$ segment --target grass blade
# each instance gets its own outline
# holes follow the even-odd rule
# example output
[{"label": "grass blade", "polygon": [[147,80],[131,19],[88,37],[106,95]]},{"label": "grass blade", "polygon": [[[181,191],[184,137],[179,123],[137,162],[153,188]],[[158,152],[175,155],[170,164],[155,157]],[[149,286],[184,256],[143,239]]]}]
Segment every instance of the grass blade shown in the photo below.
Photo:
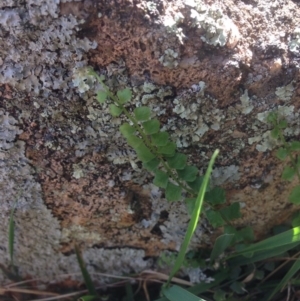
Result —
[{"label": "grass blade", "polygon": [[90,296],[88,297],[95,296],[96,298],[97,294],[97,293],[91,278],[86,268],[85,262],[84,262],[80,251],[76,244],[75,246],[75,251],[77,260],[80,267],[81,272],[84,279],[85,284],[88,290]]},{"label": "grass blade", "polygon": [[236,256],[241,255],[248,254],[261,251],[271,250],[288,245],[293,245],[294,247],[294,243],[299,242],[300,244],[300,227],[295,227],[290,230],[283,232],[279,234],[266,239],[260,242],[251,245],[237,252],[229,257],[229,259]]},{"label": "grass blade", "polygon": [[10,264],[12,268],[14,265],[14,244],[15,228],[14,217],[14,213],[17,201],[15,201],[15,202],[12,209],[11,210],[9,221],[8,241],[9,254],[10,258]]},{"label": "grass blade", "polygon": [[300,269],[300,258],[298,258],[294,263],[288,272],[283,278],[273,291],[271,295],[269,296],[267,300],[271,300],[276,293],[280,290],[286,286],[286,285],[291,279]]},{"label": "grass blade", "polygon": [[132,286],[128,281],[125,286],[126,292],[126,301],[134,301],[134,296],[132,288]]},{"label": "grass blade", "polygon": [[239,257],[232,258],[226,262],[231,266],[237,266],[249,264],[253,263],[267,259],[277,256],[279,256],[292,249],[298,245],[300,244],[300,242],[296,242],[291,244],[276,248],[272,250],[267,250],[256,252],[253,256],[249,258],[242,256],[244,255],[237,256]]},{"label": "grass blade", "polygon": [[[227,279],[228,279],[228,271],[226,270],[224,271],[219,273],[214,277],[214,281],[213,281],[209,283],[202,282],[204,283],[197,284],[192,287],[187,289],[189,292],[196,295],[206,292],[214,287],[218,286],[220,283]],[[163,297],[161,298],[154,301],[167,301],[169,300],[165,297]]]},{"label": "grass blade", "polygon": [[173,287],[168,288],[163,291],[164,295],[166,296],[168,300],[173,301],[205,301],[205,300],[198,297],[186,290],[176,285],[171,286]]},{"label": "grass blade", "polygon": [[14,203],[10,213],[9,223],[8,236],[8,245],[10,260],[10,265],[14,270],[14,247],[15,231],[15,227],[14,216],[15,210],[17,203],[19,195],[20,197],[20,192],[17,198]]},{"label": "grass blade", "polygon": [[166,286],[168,286],[173,277],[180,268],[184,260],[187,249],[194,232],[197,226],[199,218],[203,204],[204,197],[209,180],[212,170],[213,165],[218,154],[220,150],[216,150],[211,158],[207,169],[202,183],[195,203],[195,207],[191,216],[190,222],[189,222],[187,231],[185,236],[178,255],[175,262],[168,279]]}]

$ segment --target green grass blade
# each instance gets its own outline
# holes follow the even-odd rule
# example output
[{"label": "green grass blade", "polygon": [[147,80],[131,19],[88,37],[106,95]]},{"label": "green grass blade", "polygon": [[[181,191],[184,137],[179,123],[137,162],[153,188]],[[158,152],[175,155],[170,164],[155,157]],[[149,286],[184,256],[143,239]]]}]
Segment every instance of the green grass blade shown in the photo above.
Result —
[{"label": "green grass blade", "polygon": [[9,221],[8,239],[8,246],[10,259],[10,263],[11,267],[14,267],[14,243],[15,231],[14,214],[17,201],[15,201],[15,202],[12,209],[11,210]]},{"label": "green grass blade", "polygon": [[[227,279],[228,279],[228,274],[229,274],[228,270],[224,270],[226,271],[221,272],[214,276],[214,280],[212,282],[208,283],[202,282],[204,283],[197,284],[192,287],[187,289],[190,293],[197,295],[205,292],[217,286],[222,282]],[[167,301],[169,300],[165,297],[163,297],[161,298],[154,301]]]},{"label": "green grass blade", "polygon": [[209,180],[212,170],[213,165],[218,154],[220,150],[216,150],[211,158],[207,169],[202,183],[195,203],[195,207],[192,214],[184,240],[182,244],[178,255],[175,262],[168,279],[166,286],[168,286],[173,277],[180,268],[184,260],[186,251],[195,230],[197,226],[199,218],[203,204],[204,197]]},{"label": "green grass blade", "polygon": [[125,286],[126,292],[126,301],[134,301],[134,296],[132,288],[132,286],[128,281]]},{"label": "green grass blade", "polygon": [[300,258],[298,258],[294,263],[288,272],[283,278],[273,291],[271,295],[269,296],[267,300],[271,300],[276,293],[286,286],[286,285],[291,279],[300,269]]},{"label": "green grass blade", "polygon": [[11,211],[9,222],[9,237],[8,241],[9,247],[10,265],[13,266],[14,266],[14,232],[14,218],[13,220],[14,207]]},{"label": "green grass blade", "polygon": [[213,249],[211,253],[210,260],[212,261],[219,257],[231,244],[233,240],[234,236],[234,234],[223,234],[216,239]]},{"label": "green grass blade", "polygon": [[231,266],[237,266],[249,264],[253,263],[267,259],[283,254],[288,251],[292,249],[300,244],[300,242],[296,242],[288,245],[283,245],[285,246],[274,248],[276,249],[261,251],[257,252],[251,257],[246,257],[241,255],[237,257],[231,259],[226,262]]},{"label": "green grass blade", "polygon": [[83,277],[84,281],[89,293],[89,296],[84,296],[87,297],[92,297],[92,296],[96,297],[98,296],[95,288],[91,278],[86,268],[85,262],[84,262],[80,251],[76,244],[75,246],[75,251],[77,260]]},{"label": "green grass blade", "polygon": [[166,288],[163,292],[163,293],[167,298],[168,300],[173,301],[205,301],[205,300],[198,297],[186,290],[176,285],[173,286],[169,288]]},{"label": "green grass blade", "polygon": [[300,227],[296,227],[284,232],[266,239],[260,242],[251,245],[237,252],[233,255],[228,258],[238,256],[236,255],[240,255],[247,254],[262,251],[275,249],[286,245],[292,245],[293,243],[300,242]]}]

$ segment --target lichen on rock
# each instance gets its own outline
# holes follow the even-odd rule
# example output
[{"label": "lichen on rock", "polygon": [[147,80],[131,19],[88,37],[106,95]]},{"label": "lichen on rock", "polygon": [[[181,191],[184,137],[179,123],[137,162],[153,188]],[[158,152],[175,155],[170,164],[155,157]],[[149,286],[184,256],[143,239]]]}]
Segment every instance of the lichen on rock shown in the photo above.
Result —
[{"label": "lichen on rock", "polygon": [[280,87],[276,88],[276,92],[275,93],[278,97],[278,98],[287,102],[290,100],[293,94],[294,88],[294,83],[292,82],[287,85],[282,87]]},{"label": "lichen on rock", "polygon": [[[274,217],[288,207],[285,192],[280,191],[280,166],[271,155],[276,145],[269,140],[270,126],[264,121],[269,111],[277,109],[288,118],[289,126],[283,133],[289,137],[299,136],[299,94],[297,53],[291,50],[298,49],[285,39],[288,28],[295,28],[300,19],[300,11],[293,2],[287,2],[290,9],[281,9],[277,1],[239,1],[233,5],[233,1],[205,1],[130,1],[33,1],[5,0],[0,2],[0,90],[1,94],[0,135],[2,182],[8,187],[1,198],[3,226],[0,230],[1,254],[7,264],[7,226],[9,213],[14,201],[18,197],[16,217],[16,259],[22,275],[45,276],[43,271],[48,270],[48,277],[53,279],[62,272],[79,272],[72,247],[74,241],[82,245],[84,257],[90,271],[109,271],[116,273],[135,271],[151,266],[152,262],[142,258],[152,255],[157,256],[163,249],[178,250],[189,219],[184,203],[166,203],[162,191],[150,184],[152,175],[143,171],[134,151],[125,143],[118,129],[125,117],[111,118],[107,104],[100,105],[95,100],[95,90],[102,88],[88,75],[79,72],[88,65],[92,65],[113,93],[124,87],[131,87],[133,96],[128,109],[144,105],[151,107],[152,117],[158,118],[163,128],[168,131],[180,150],[203,172],[215,148],[220,148],[221,152],[214,170],[213,182],[226,188],[228,202],[243,202],[244,217],[238,221],[240,226],[252,224],[257,233],[265,232]],[[206,221],[202,220],[190,247],[210,243],[211,233],[207,234]],[[45,239],[45,230],[49,231],[49,239]],[[289,19],[290,10],[296,14]],[[23,193],[18,198],[19,187]],[[282,24],[282,18],[290,21]],[[124,245],[132,248],[118,248]]]},{"label": "lichen on rock", "polygon": [[295,28],[291,36],[291,37],[290,41],[288,45],[290,51],[293,53],[297,55],[299,53],[300,41],[300,28],[298,27],[296,28]]},{"label": "lichen on rock", "polygon": [[171,49],[166,49],[164,53],[159,59],[160,63],[164,64],[162,65],[169,68],[171,68],[170,69],[178,66],[178,60],[177,62],[178,53],[175,52]]},{"label": "lichen on rock", "polygon": [[[3,265],[8,263],[8,236],[7,232],[10,213],[15,204],[16,211],[14,219],[16,226],[16,235],[14,253],[15,251],[15,263],[19,268],[21,275],[43,275],[46,268],[47,273],[50,278],[54,276],[59,270],[58,266],[54,264],[53,260],[56,256],[56,250],[59,245],[60,232],[58,220],[53,217],[43,202],[42,195],[41,186],[35,179],[35,173],[28,160],[25,155],[25,143],[17,139],[17,135],[22,132],[16,124],[17,122],[13,117],[0,111],[0,151],[1,161],[0,165],[1,171],[1,208],[2,222],[0,230],[0,240],[2,248],[0,250]],[[1,273],[0,279],[3,280]]]},{"label": "lichen on rock", "polygon": [[206,42],[206,43],[211,45],[224,47],[228,42],[230,36],[234,37],[236,40],[232,46],[235,46],[238,40],[239,34],[238,30],[235,24],[230,20],[228,16],[224,15],[221,9],[216,6],[208,6],[197,0],[196,8],[191,10],[191,17],[194,21],[194,25],[202,29],[203,33],[201,37],[202,41]]},{"label": "lichen on rock", "polygon": [[[95,43],[87,39],[79,40],[76,36],[76,32],[79,24],[77,20],[71,15],[67,17],[63,16],[58,17],[58,3],[60,2],[55,0],[50,3],[49,1],[33,1],[28,3],[28,10],[23,4],[11,9],[4,8],[0,12],[0,21],[4,29],[9,31],[10,34],[5,39],[5,43],[2,42],[1,49],[4,59],[0,69],[0,83],[8,83],[20,91],[34,92],[37,95],[41,95],[48,96],[50,92],[54,88],[66,92],[70,89],[70,71],[64,71],[78,65],[82,66],[86,63],[82,59],[83,53],[91,49],[97,47]],[[0,33],[2,36],[5,34],[3,30]],[[55,65],[60,63],[63,68]],[[31,37],[34,33],[34,39]]]}]

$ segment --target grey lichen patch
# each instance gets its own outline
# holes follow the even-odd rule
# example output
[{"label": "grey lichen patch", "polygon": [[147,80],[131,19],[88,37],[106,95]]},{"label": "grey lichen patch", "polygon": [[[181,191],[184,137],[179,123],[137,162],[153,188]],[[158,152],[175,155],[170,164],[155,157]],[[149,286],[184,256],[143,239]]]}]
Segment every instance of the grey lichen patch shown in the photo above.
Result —
[{"label": "grey lichen patch", "polygon": [[262,138],[261,136],[254,136],[256,137],[252,137],[248,138],[248,142],[250,146],[251,145],[254,143],[260,142]]},{"label": "grey lichen patch", "polygon": [[146,93],[150,93],[157,89],[157,87],[152,83],[148,82],[144,82],[143,87],[143,91]]},{"label": "grey lichen patch", "polygon": [[[140,250],[128,248],[118,248],[110,250],[100,249],[94,249],[96,248],[86,250],[83,254],[83,257],[87,265],[88,270],[92,273],[93,272],[102,272],[109,271],[110,274],[115,275],[120,275],[120,271],[124,271],[125,274],[129,274],[133,272],[138,273],[152,266],[152,260],[144,260],[145,254],[144,250]],[[101,278],[100,283],[112,281],[110,280]],[[76,260],[74,256],[70,256],[70,260]],[[101,260],[98,259],[101,258]]]},{"label": "grey lichen patch", "polygon": [[[260,143],[256,145],[256,147],[257,151],[261,152],[265,152],[265,151],[274,149],[278,144],[278,143],[276,140],[271,137],[271,131],[266,131],[268,132],[263,133],[263,135],[259,137],[255,137],[258,138],[255,142],[259,141]],[[251,138],[249,138],[249,144],[251,144],[250,141]]]},{"label": "grey lichen patch", "polygon": [[[231,35],[235,35],[237,40],[239,35],[238,30],[230,18],[223,13],[221,9],[215,6],[209,7],[201,2],[196,5],[195,9],[191,9],[191,17],[194,21],[194,26],[202,29],[203,33],[201,36],[201,40],[208,44],[222,47],[226,45]],[[234,44],[236,44],[236,40]]]},{"label": "grey lichen patch", "polygon": [[180,119],[176,120],[174,124],[171,119],[165,127],[165,128],[170,129],[175,131],[174,138],[176,135],[176,142],[178,147],[187,147],[192,142],[198,142],[201,138],[210,128],[216,131],[220,129],[221,120],[224,118],[222,111],[216,108],[217,100],[211,100],[206,98],[204,94],[205,88],[205,82],[199,82],[198,85],[194,85],[188,90],[181,93],[174,99],[173,103],[174,105],[173,112],[179,115]]},{"label": "grey lichen patch", "polygon": [[[278,106],[277,111],[278,111],[278,115],[287,119],[287,120],[292,122],[298,114],[299,113],[295,113],[294,115],[294,108],[296,108],[292,105],[293,106]],[[267,118],[271,111],[264,111],[266,112],[258,113],[257,115],[257,119],[262,122],[267,124]]]},{"label": "grey lichen patch", "polygon": [[[70,89],[71,84],[70,80],[71,76],[70,72],[64,72],[72,66],[83,66],[85,63],[82,59],[84,52],[96,47],[96,44],[86,39],[81,40],[75,37],[78,26],[78,22],[73,16],[65,17],[58,17],[58,5],[59,1],[44,1],[29,1],[26,7],[22,5],[9,9],[4,9],[0,10],[0,21],[2,28],[0,31],[0,36],[5,36],[5,30],[11,33],[1,42],[1,53],[4,58],[3,63],[0,68],[0,83],[7,83],[21,91],[33,92],[37,95],[41,95],[48,96],[52,89],[59,89],[66,92]],[[59,68],[55,65],[60,63],[62,67]],[[31,38],[34,32],[34,39]]]},{"label": "grey lichen patch", "polygon": [[37,24],[42,21],[44,16],[50,16],[54,18],[58,17],[58,13],[57,9],[59,2],[59,0],[49,0],[51,1],[45,0],[38,0],[40,1],[32,0],[28,0],[27,4],[29,9],[29,14],[33,24]]},{"label": "grey lichen patch", "polygon": [[157,3],[156,3],[152,1],[147,1],[145,4],[145,5],[147,9],[149,14],[151,15],[155,15],[159,14],[159,12],[157,8]]},{"label": "grey lichen patch", "polygon": [[171,49],[167,49],[166,51],[165,49],[164,55],[162,55],[159,59],[159,61],[162,65],[171,69],[177,67],[178,65],[178,53],[174,51]]},{"label": "grey lichen patch", "polygon": [[79,179],[84,176],[84,172],[82,168],[77,164],[73,164],[73,172],[72,176],[77,179]]},{"label": "grey lichen patch", "polygon": [[291,36],[291,39],[288,45],[290,51],[294,53],[294,54],[298,54],[299,53],[300,39],[300,27],[296,27],[294,31]]},{"label": "grey lichen patch", "polygon": [[214,185],[221,185],[225,183],[238,181],[240,177],[239,168],[239,167],[234,165],[230,165],[225,167],[215,168],[212,173],[212,181]]},{"label": "grey lichen patch", "polygon": [[134,170],[141,171],[137,164],[137,157],[135,152],[129,147],[125,145],[123,149],[122,148],[120,143],[116,145],[112,145],[108,148],[108,152],[107,156],[108,160],[114,163],[115,164],[121,164],[130,163],[131,166]]},{"label": "grey lichen patch", "polygon": [[96,81],[95,77],[91,75],[88,68],[74,68],[73,73],[73,77],[72,81],[75,88],[76,86],[78,90],[80,93],[83,93],[91,89]]},{"label": "grey lichen patch", "polygon": [[19,26],[21,19],[19,13],[15,10],[11,9],[8,9],[0,11],[0,24],[6,29],[7,29]]},{"label": "grey lichen patch", "polygon": [[293,80],[292,82],[285,86],[276,88],[276,92],[275,93],[278,97],[281,100],[287,101],[286,102],[290,100],[293,94],[294,88],[295,90],[293,83],[294,85]]},{"label": "grey lichen patch", "polygon": [[24,154],[24,150],[25,142],[17,140],[15,143],[16,136],[22,132],[15,124],[17,120],[0,110],[0,165],[1,171],[0,175],[1,199],[1,212],[4,218],[12,208],[14,203],[18,198],[17,208],[21,210],[26,210],[35,200],[39,195],[40,186],[34,181],[33,171],[27,159]]},{"label": "grey lichen patch", "polygon": [[185,3],[181,3],[184,1],[178,1],[175,5],[172,3],[164,3],[163,6],[164,13],[162,13],[158,6],[162,6],[156,1],[141,1],[137,6],[145,12],[145,19],[153,18],[154,23],[161,25],[162,24],[168,35],[165,37],[176,36],[177,41],[181,44],[184,44],[184,40],[186,37],[183,28],[180,26],[186,21],[181,9],[184,7]]},{"label": "grey lichen patch", "polygon": [[180,12],[175,12],[171,13],[171,11],[168,11],[168,13],[162,17],[162,23],[166,28],[169,33],[174,34],[175,34],[181,44],[184,44],[184,40],[185,36],[181,27],[179,27],[179,25],[182,21],[184,18],[183,14]]},{"label": "grey lichen patch", "polygon": [[1,109],[0,112],[0,147],[2,151],[1,152],[0,158],[4,160],[5,154],[4,152],[8,150],[14,146],[13,142],[17,135],[22,133],[22,131],[15,125],[17,121],[11,116],[10,117],[8,113],[4,113]]},{"label": "grey lichen patch", "polygon": [[241,108],[241,112],[246,115],[250,113],[253,109],[254,107],[251,103],[251,101],[248,95],[248,90],[246,89],[244,93],[240,98],[242,104]]}]

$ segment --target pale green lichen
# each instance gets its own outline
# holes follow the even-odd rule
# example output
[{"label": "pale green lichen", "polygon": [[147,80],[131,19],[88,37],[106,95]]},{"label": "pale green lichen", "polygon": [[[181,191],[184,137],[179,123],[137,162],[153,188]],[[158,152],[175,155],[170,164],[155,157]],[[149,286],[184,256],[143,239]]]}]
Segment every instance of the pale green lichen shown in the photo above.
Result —
[{"label": "pale green lichen", "polygon": [[193,135],[192,140],[193,142],[197,142],[201,140],[200,139],[209,129],[209,128],[206,123],[203,122],[202,118],[199,118],[198,125],[199,126],[197,130],[193,133],[196,135]]},{"label": "pale green lichen", "polygon": [[144,82],[143,87],[143,91],[146,93],[150,93],[158,88],[152,83],[148,82]]},{"label": "pale green lichen", "polygon": [[191,9],[191,17],[194,21],[194,26],[201,28],[204,32],[201,37],[201,40],[208,44],[216,46],[218,45],[222,47],[226,45],[227,42],[233,27],[233,22],[225,15],[223,13],[220,8],[214,6],[210,7],[206,5],[202,3],[197,4],[195,9]]},{"label": "pale green lichen", "polygon": [[[291,118],[293,118],[294,114],[294,107],[293,105],[291,106],[278,106],[277,111],[278,111],[278,115],[283,117],[289,120]],[[257,119],[262,122],[268,124],[267,118],[271,111],[264,111],[266,112],[258,113],[257,115]]]},{"label": "pale green lichen", "polygon": [[157,11],[157,4],[155,2],[151,1],[147,1],[146,4],[146,6],[149,12],[152,13],[150,12],[156,13]]},{"label": "pale green lichen", "polygon": [[294,53],[294,54],[298,54],[299,53],[300,39],[300,27],[297,27],[292,34],[291,39],[288,45],[290,51]]},{"label": "pale green lichen", "polygon": [[180,12],[174,12],[171,16],[170,14],[163,16],[162,21],[163,24],[169,33],[171,33],[175,34],[181,44],[183,44],[183,39],[186,37],[184,36],[182,28],[178,27],[179,24],[184,18],[183,14]]},{"label": "pale green lichen", "polygon": [[[178,147],[185,147],[191,144],[185,139],[190,138],[194,142],[198,142],[201,138],[209,129],[209,128],[200,112],[200,108],[199,104],[193,103],[188,104],[184,106],[184,105],[178,102],[178,98],[173,101],[178,104],[175,106],[174,111],[176,113],[178,112],[179,116],[183,119],[189,120],[192,125],[182,123],[184,124],[178,126],[173,125],[173,122],[169,122],[167,126],[163,127],[163,130],[168,128],[172,129],[176,131],[176,143]],[[177,121],[177,125],[180,123]]]},{"label": "pale green lichen", "polygon": [[277,140],[271,137],[271,131],[268,131],[264,133],[263,134],[260,138],[260,143],[256,145],[256,147],[257,151],[261,152],[265,152],[265,151],[274,149],[278,144]]},{"label": "pale green lichen", "polygon": [[[201,81],[197,84],[192,85],[191,90],[187,93],[186,91],[178,95],[173,102],[174,105],[173,112],[177,114],[182,120],[177,120],[175,125],[171,120],[165,127],[167,129],[176,130],[176,143],[178,147],[184,147],[189,146],[191,142],[199,142],[205,133],[212,129],[216,131],[220,129],[221,122],[225,116],[221,109],[214,108],[218,100],[209,100],[204,96],[205,87],[205,83]],[[188,123],[184,122],[186,119]]]},{"label": "pale green lichen", "polygon": [[72,176],[77,179],[79,179],[83,177],[84,176],[84,172],[80,166],[81,165],[75,164],[73,164],[73,172]]},{"label": "pale green lichen", "polygon": [[183,104],[177,99],[176,98],[173,102],[175,105],[173,112],[179,114],[181,118],[193,120],[197,120],[199,115],[198,110],[199,105],[196,103],[192,103],[188,106],[186,106]]},{"label": "pale green lichen", "polygon": [[261,136],[256,136],[248,138],[248,141],[249,145],[252,145],[253,143],[260,142],[262,138]]},{"label": "pale green lichen", "polygon": [[244,93],[240,98],[242,104],[241,111],[242,113],[246,115],[250,113],[253,109],[254,107],[251,103],[251,101],[248,95],[248,90],[246,89]]},{"label": "pale green lichen", "polygon": [[239,167],[234,165],[230,165],[230,166],[215,168],[212,173],[212,181],[213,185],[215,185],[219,186],[225,183],[238,181],[240,177],[239,168]]},{"label": "pale green lichen", "polygon": [[[1,52],[3,60],[0,70],[0,83],[8,83],[19,91],[25,91],[39,95],[49,96],[51,89],[61,90],[65,92],[69,91],[69,86],[70,72],[63,71],[68,67],[83,66],[82,56],[83,52],[96,47],[97,44],[86,39],[81,40],[75,37],[78,23],[74,16],[62,17],[58,16],[59,4],[57,0],[28,0],[26,6],[18,3],[13,7],[8,10],[4,8],[0,10],[0,22],[5,31],[12,33],[1,40]],[[0,36],[5,35],[4,31],[0,29]],[[59,62],[59,67],[55,67]],[[56,73],[59,68],[60,72]]]},{"label": "pale green lichen", "polygon": [[220,109],[213,109],[211,112],[211,117],[212,125],[211,123],[210,128],[216,131],[220,130],[221,124],[221,120],[224,119],[224,115]]},{"label": "pale green lichen", "polygon": [[291,98],[293,94],[294,89],[293,82],[292,80],[292,82],[285,86],[279,87],[276,88],[276,90],[275,94],[277,95],[280,100],[289,101]]},{"label": "pale green lichen", "polygon": [[164,66],[169,68],[170,69],[174,68],[178,66],[178,62],[177,57],[178,59],[178,53],[174,51],[171,49],[166,49],[163,55],[159,58],[159,62]]},{"label": "pale green lichen", "polygon": [[86,92],[86,91],[90,90],[91,87],[93,87],[96,81],[95,77],[92,75],[90,73],[88,68],[74,68],[73,71],[73,80],[72,80],[74,87],[77,87],[79,92],[82,93]]}]

